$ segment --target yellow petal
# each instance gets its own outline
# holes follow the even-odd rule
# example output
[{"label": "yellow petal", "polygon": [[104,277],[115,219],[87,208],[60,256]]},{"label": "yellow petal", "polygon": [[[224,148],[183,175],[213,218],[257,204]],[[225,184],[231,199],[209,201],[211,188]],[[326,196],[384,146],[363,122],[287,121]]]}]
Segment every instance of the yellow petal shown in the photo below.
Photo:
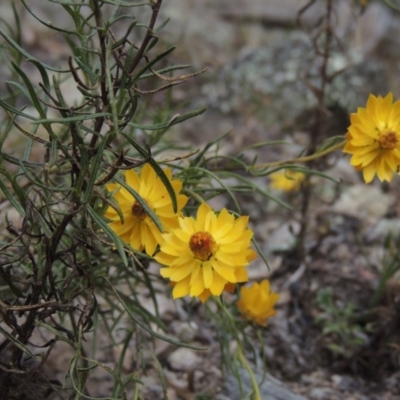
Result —
[{"label": "yellow petal", "polygon": [[183,297],[189,294],[189,281],[190,280],[186,279],[175,283],[173,291],[173,297],[174,299],[178,298]]},{"label": "yellow petal", "polygon": [[203,262],[202,267],[203,274],[204,286],[206,289],[210,289],[211,286],[213,281],[213,271],[210,262],[206,262]]}]

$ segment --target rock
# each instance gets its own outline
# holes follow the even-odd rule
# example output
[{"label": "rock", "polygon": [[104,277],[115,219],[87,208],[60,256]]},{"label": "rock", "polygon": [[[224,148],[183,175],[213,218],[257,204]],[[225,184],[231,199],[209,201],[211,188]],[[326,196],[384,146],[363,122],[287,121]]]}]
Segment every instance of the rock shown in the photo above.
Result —
[{"label": "rock", "polygon": [[[250,20],[262,22],[266,24],[272,24],[290,27],[296,25],[297,14],[300,9],[309,2],[305,0],[296,1],[290,0],[249,0],[245,1],[237,0],[221,0],[214,6],[224,18],[238,20]],[[317,2],[308,9],[308,14],[304,13],[303,23],[310,25],[321,15],[324,9],[324,5]]]},{"label": "rock", "polygon": [[170,364],[172,369],[178,371],[183,371],[187,372],[187,371],[195,369],[199,364],[201,362],[201,358],[196,354],[194,350],[187,348],[180,347],[176,350],[169,356],[168,360]]},{"label": "rock", "polygon": [[400,235],[400,219],[396,218],[397,219],[390,219],[384,218],[380,220],[379,219],[378,223],[367,232],[367,240],[377,242],[375,241],[379,240],[383,241],[389,235],[395,238]]},{"label": "rock", "polygon": [[[379,53],[383,51],[388,54],[397,55],[399,51],[399,18],[389,7],[380,2],[370,2],[362,13],[359,7],[353,7],[348,0],[338,0],[333,3],[335,11],[335,33],[339,39],[344,40],[350,44],[354,50],[362,56],[368,55],[372,53]],[[233,20],[258,22],[268,27],[278,26],[285,27],[289,29],[297,26],[298,13],[307,3],[312,5],[301,15],[301,24],[305,27],[312,28],[326,11],[325,3],[316,1],[312,4],[307,0],[249,0],[245,1],[239,0],[220,0],[213,6],[223,17]]]},{"label": "rock", "polygon": [[268,267],[264,262],[260,256],[250,264],[247,270],[249,276],[249,280],[261,280],[267,278],[273,274],[277,270],[278,270],[282,263],[283,257],[279,256],[269,255],[267,260]]},{"label": "rock", "polygon": [[333,398],[332,395],[336,396],[337,394],[338,393],[329,388],[314,388],[310,391],[309,395],[310,399],[315,400],[325,400]]},{"label": "rock", "polygon": [[360,184],[348,188],[344,190],[339,199],[333,206],[333,211],[339,213],[352,216],[364,221],[364,220],[368,220],[370,223],[378,220],[386,214],[394,200],[393,196],[389,194],[383,194],[379,187],[364,184]]},{"label": "rock", "polygon": [[[170,343],[158,338],[154,338],[154,353],[156,357],[160,359],[162,358],[171,351],[173,350],[171,349],[176,347]],[[169,335],[170,339],[173,336]]]},{"label": "rock", "polygon": [[[260,389],[261,399],[270,400],[306,400],[304,397],[293,392],[289,389],[281,382],[273,377],[268,373],[263,381],[263,371],[257,372],[255,372],[257,382],[262,382],[259,387]],[[222,392],[217,396],[217,400],[241,400],[252,391],[252,384],[247,372],[243,369],[239,369],[239,373],[241,380],[242,394],[239,385],[235,377],[231,375],[226,378]],[[257,371],[257,368],[253,366],[252,370]]]},{"label": "rock", "polygon": [[[243,113],[252,102],[256,101],[264,105],[263,110],[263,119],[266,125],[273,125],[285,121],[289,121],[308,109],[315,107],[316,103],[315,96],[306,88],[305,80],[318,87],[319,83],[318,73],[320,66],[316,60],[310,37],[302,31],[297,30],[260,48],[254,49],[245,46],[231,62],[225,64],[213,81],[202,86],[202,96],[207,98],[207,102],[211,108],[218,110],[223,114]],[[328,68],[329,74],[339,73],[326,90],[326,104],[331,105],[335,104],[345,109],[354,110],[364,103],[370,93],[383,94],[387,92],[388,87],[384,64],[380,62],[370,60],[366,63],[358,59],[354,52],[340,48],[334,48],[331,52]]]},{"label": "rock", "polygon": [[296,235],[299,231],[300,225],[298,222],[293,220],[285,223],[271,233],[266,242],[266,251],[270,252],[275,251],[284,251],[289,250],[295,245],[296,241]]},{"label": "rock", "polygon": [[198,325],[194,322],[188,322],[174,321],[170,326],[180,341],[187,343],[189,343],[193,341],[195,337],[198,332]]},{"label": "rock", "polygon": [[154,373],[141,376],[140,379],[142,385],[140,387],[141,393],[145,399],[154,399],[163,398],[163,390],[160,383],[159,376],[156,375],[160,372],[158,370],[157,373]]},{"label": "rock", "polygon": [[179,47],[184,46],[190,47],[192,59],[192,65],[204,67],[203,60],[208,60],[207,64],[215,63],[216,59],[220,59],[226,56],[228,50],[234,46],[235,42],[235,29],[234,25],[220,19],[216,13],[209,12],[206,18],[199,18],[199,16],[204,10],[204,5],[185,0],[170,0],[162,3],[161,14],[164,19],[170,18],[171,22],[163,30],[163,35],[168,35],[170,42],[179,44]]},{"label": "rock", "polygon": [[363,54],[370,54],[379,46],[382,41],[387,39],[391,32],[391,25],[395,23],[393,14],[391,13],[389,9],[382,4],[378,3],[371,3],[364,13],[359,17],[357,26],[356,28],[351,42],[355,50]]},{"label": "rock", "polygon": [[[163,316],[167,313],[175,314],[175,306],[174,302],[163,293],[159,293],[161,294],[156,294],[156,300],[157,304],[158,314]],[[149,297],[147,293],[144,293],[139,296],[141,306],[153,315],[156,315],[156,308],[153,299]]]}]

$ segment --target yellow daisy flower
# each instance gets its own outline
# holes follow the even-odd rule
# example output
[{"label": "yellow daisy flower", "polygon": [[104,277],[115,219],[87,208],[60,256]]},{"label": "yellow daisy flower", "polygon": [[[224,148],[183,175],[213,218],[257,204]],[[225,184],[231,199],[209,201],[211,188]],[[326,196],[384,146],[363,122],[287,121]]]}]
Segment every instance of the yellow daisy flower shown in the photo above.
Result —
[{"label": "yellow daisy flower", "polygon": [[237,219],[224,208],[217,216],[207,204],[203,203],[198,210],[196,219],[192,217],[185,217],[179,218],[179,227],[163,235],[164,241],[155,258],[159,263],[166,266],[160,270],[162,276],[174,282],[173,297],[178,298],[188,295],[199,298],[204,302],[210,295],[219,296],[228,283],[247,282],[248,278],[246,267],[257,255],[250,247],[253,232],[247,228],[248,216],[242,216]]},{"label": "yellow daisy flower", "polygon": [[300,186],[301,182],[306,178],[304,173],[291,170],[281,170],[283,171],[278,171],[270,175],[271,182],[270,186],[272,189],[281,190],[287,192],[293,191],[297,190]]},{"label": "yellow daisy flower", "polygon": [[400,101],[393,102],[393,94],[390,93],[385,97],[370,95],[367,102],[366,108],[358,108],[357,113],[351,114],[351,124],[346,135],[348,141],[343,150],[346,153],[352,154],[350,162],[357,170],[362,170],[364,179],[367,184],[374,179],[376,173],[380,181],[391,181],[394,172],[399,172],[400,160]]},{"label": "yellow daisy flower", "polygon": [[[104,216],[113,222],[108,225],[120,238],[136,250],[140,251],[144,251],[149,255],[153,255],[158,244],[162,243],[162,234],[151,218],[147,214],[143,208],[135,199],[127,189],[118,184],[111,183],[106,186],[108,191],[115,192],[114,199],[118,204],[124,218],[123,223],[115,209],[109,206]],[[177,198],[178,212],[174,214],[171,198],[165,186],[154,170],[149,164],[145,164],[140,172],[140,176],[133,170],[127,170],[125,174],[126,183],[142,197],[149,207],[157,216],[166,232],[179,226],[178,221],[178,217],[182,214],[181,210],[186,204],[188,200],[186,196],[179,194],[182,187],[182,182],[177,179],[172,181],[172,171],[168,168],[163,170],[171,183]]]},{"label": "yellow daisy flower", "polygon": [[278,300],[280,295],[277,293],[271,292],[269,280],[263,280],[260,284],[256,282],[252,286],[248,287],[243,286],[240,291],[240,300],[236,303],[245,318],[253,320],[257,324],[264,326],[267,324],[267,319],[275,315],[277,311],[273,308]]}]

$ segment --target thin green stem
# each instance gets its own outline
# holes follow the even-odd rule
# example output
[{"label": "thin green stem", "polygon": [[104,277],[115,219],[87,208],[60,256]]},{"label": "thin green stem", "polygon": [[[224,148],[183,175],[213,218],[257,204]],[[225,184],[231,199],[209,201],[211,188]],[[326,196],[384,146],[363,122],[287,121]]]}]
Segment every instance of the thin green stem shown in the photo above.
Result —
[{"label": "thin green stem", "polygon": [[255,376],[251,368],[251,367],[246,359],[243,354],[242,347],[241,349],[240,345],[237,351],[237,355],[239,360],[248,373],[255,393],[255,400],[262,400],[261,396],[259,386]]},{"label": "thin green stem", "polygon": [[315,160],[333,152],[342,148],[347,143],[347,139],[327,149],[317,153],[307,156],[289,160],[285,161],[279,161],[275,162],[256,165],[249,168],[252,170],[263,169],[265,168],[283,165],[286,164],[299,163],[303,163]]}]

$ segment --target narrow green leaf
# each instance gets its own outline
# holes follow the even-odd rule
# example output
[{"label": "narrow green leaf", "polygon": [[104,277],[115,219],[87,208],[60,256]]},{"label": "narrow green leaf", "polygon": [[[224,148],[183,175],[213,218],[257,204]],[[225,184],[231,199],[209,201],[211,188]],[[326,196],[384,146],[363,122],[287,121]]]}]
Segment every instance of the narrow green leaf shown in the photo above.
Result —
[{"label": "narrow green leaf", "polygon": [[156,32],[159,32],[160,31],[169,23],[170,19],[171,18],[168,18],[160,24],[161,25],[157,27]]},{"label": "narrow green leaf", "polygon": [[34,59],[30,59],[26,61],[29,62],[35,65],[39,71],[41,75],[43,84],[45,88],[49,91],[50,91],[50,82],[45,68],[43,68],[42,63],[41,63]]},{"label": "narrow green leaf", "polygon": [[93,188],[97,179],[97,174],[100,169],[100,165],[103,155],[105,148],[109,142],[109,137],[114,133],[110,132],[104,136],[96,150],[97,150],[95,157],[92,158],[91,163],[90,174],[89,179],[86,186],[83,201],[84,203],[88,203],[91,196],[93,192]]},{"label": "narrow green leaf", "polygon": [[146,159],[149,159],[150,157],[150,156],[149,152],[145,149],[134,139],[127,134],[123,132],[120,132],[121,135],[125,137],[130,144],[137,150],[140,155]]},{"label": "narrow green leaf", "polygon": [[256,249],[258,254],[259,254],[262,259],[264,263],[267,267],[270,272],[270,267],[266,258],[257,241],[253,236],[252,240],[252,244],[253,243]]},{"label": "narrow green leaf", "polygon": [[[38,62],[40,62],[40,61],[33,57],[22,48],[5,32],[0,28],[0,34],[16,51],[27,59],[34,60]],[[43,63],[41,63],[43,67],[47,69],[48,70],[60,73],[66,73],[71,72],[68,70],[64,70],[55,68],[50,66]]]},{"label": "narrow green leaf", "polygon": [[43,109],[42,105],[39,100],[36,92],[32,85],[31,81],[22,69],[19,68],[15,63],[11,62],[11,63],[13,67],[23,80],[27,89],[28,89],[30,96],[30,98],[35,108],[38,112],[42,119],[46,118],[46,114]]},{"label": "narrow green leaf", "polygon": [[128,185],[125,181],[118,177],[113,178],[122,186],[130,192],[130,193],[145,211],[146,213],[151,219],[155,224],[160,231],[160,232],[164,232],[163,226],[162,225],[158,217],[143,198],[134,189]]},{"label": "narrow green leaf", "polygon": [[192,163],[194,164],[192,165],[196,165],[203,162],[204,155],[206,154],[209,149],[210,148],[215,144],[221,141],[227,136],[229,135],[230,131],[229,131],[225,133],[217,137],[217,138],[212,141],[208,142],[201,151],[197,153],[195,158]]},{"label": "narrow green leaf", "polygon": [[144,330],[153,336],[162,340],[166,342],[180,347],[184,347],[189,348],[195,350],[207,350],[207,348],[203,348],[195,346],[185,343],[177,341],[166,336],[160,334],[154,331],[150,328],[137,319],[133,314],[130,309],[122,299],[117,290],[115,290],[113,286],[106,276],[104,278],[108,283],[121,304],[128,314],[134,321],[138,325]]},{"label": "narrow green leaf", "polygon": [[158,164],[152,157],[149,161],[149,163],[163,183],[168,192],[169,196],[170,196],[173,207],[174,212],[177,213],[178,209],[178,207],[176,195],[170,181],[162,169]]},{"label": "narrow green leaf", "polygon": [[148,2],[136,3],[132,3],[120,0],[102,0],[103,3],[121,6],[126,7],[131,7],[148,6],[149,4]]},{"label": "narrow green leaf", "polygon": [[89,4],[81,3],[74,2],[70,0],[49,0],[50,2],[62,5],[68,6],[68,8],[74,7],[89,7]]},{"label": "narrow green leaf", "polygon": [[[155,160],[151,158],[149,158],[149,154],[133,139],[123,132],[121,132],[124,137],[137,149],[142,156],[148,158],[148,161],[158,176],[159,176],[167,190],[170,196],[173,205],[173,209],[176,214],[178,208],[176,195],[174,190],[168,178],[164,172]],[[159,226],[153,218],[152,218],[158,227]]]},{"label": "narrow green leaf", "polygon": [[[163,74],[177,70],[180,70],[189,68],[192,66],[189,64],[184,64],[180,65],[175,65],[163,68],[159,70],[154,70],[159,74]],[[140,80],[148,78],[152,78],[154,77],[154,73],[150,72],[152,73],[148,73],[143,75],[138,79]]]},{"label": "narrow green leaf", "polygon": [[[289,210],[292,210],[292,207],[278,198],[274,196],[270,193],[263,189],[259,186],[255,185],[251,182],[250,185],[252,189],[251,190],[259,193],[265,197],[270,199]],[[224,175],[229,177],[233,177],[246,184],[249,184],[249,182],[247,178],[238,174],[228,172],[224,172]]]},{"label": "narrow green leaf", "polygon": [[[59,82],[56,77],[54,74],[52,78],[54,90],[56,94],[59,104],[55,104],[59,106],[60,106],[64,108],[69,108],[63,96],[62,92],[60,88]],[[61,111],[61,114],[65,117],[67,117],[68,113],[64,111]]]},{"label": "narrow green leaf", "polygon": [[21,166],[23,169],[23,165],[22,162],[28,160],[30,156],[34,142],[32,138],[28,138],[26,141],[24,152],[22,157],[21,164],[19,172],[21,172]]},{"label": "narrow green leaf", "polygon": [[0,98],[0,106],[9,111],[13,114],[16,115],[26,118],[30,120],[36,121],[36,118],[28,114],[26,114],[10,105],[2,100]]},{"label": "narrow green leaf", "polygon": [[230,187],[225,184],[217,175],[210,171],[205,168],[197,167],[191,167],[186,170],[186,172],[190,173],[190,170],[199,171],[200,171],[204,174],[210,177],[220,184],[221,186],[228,194],[233,202],[238,212],[240,213],[241,208],[237,200]]},{"label": "narrow green leaf", "polygon": [[89,204],[86,205],[86,206],[89,213],[94,222],[102,229],[113,242],[115,245],[120,255],[124,265],[126,266],[128,265],[128,261],[126,257],[122,243],[119,237],[110,229],[108,225],[102,217],[97,214]]},{"label": "narrow green leaf", "polygon": [[[13,164],[19,166],[21,162],[22,161],[20,159],[9,155],[5,153],[1,152],[1,157],[5,158],[3,159]],[[30,162],[24,161],[26,162],[22,162],[25,165],[31,167],[36,167],[43,168],[44,166],[44,164],[42,163]]]},{"label": "narrow green leaf", "polygon": [[56,164],[59,156],[58,155],[58,142],[57,140],[53,140],[51,141],[50,154],[48,164],[50,167]]},{"label": "narrow green leaf", "polygon": [[52,123],[68,124],[72,122],[75,122],[89,120],[93,120],[100,117],[110,117],[111,113],[106,113],[102,112],[104,113],[97,113],[81,115],[76,115],[72,117],[61,118],[36,120],[32,123],[37,124],[43,124],[47,123],[54,124]]},{"label": "narrow green leaf", "polygon": [[146,54],[158,43],[159,39],[158,37],[153,37],[150,41],[146,49],[145,54]]},{"label": "narrow green leaf", "polygon": [[[112,43],[112,49],[114,50],[118,48],[120,46],[125,43],[133,28],[137,25],[137,21],[135,19],[129,26],[126,31],[126,32],[123,37],[122,37],[114,43]],[[122,15],[114,21],[113,20],[113,24],[119,20],[123,18],[131,18],[133,17],[129,16]]]},{"label": "narrow green leaf", "polygon": [[199,115],[203,113],[208,109],[206,108],[202,108],[191,112],[189,112],[183,115],[178,115],[169,121],[160,124],[150,125],[145,125],[134,123],[128,123],[128,125],[136,129],[149,130],[151,131],[156,130],[161,130],[180,123],[186,120],[194,117]]},{"label": "narrow green leaf", "polygon": [[32,100],[28,90],[23,85],[18,82],[12,81],[6,81],[7,84],[15,87],[30,101],[32,102]]},{"label": "narrow green leaf", "polygon": [[[1,150],[6,139],[8,135],[11,131],[13,127],[14,119],[15,121],[16,116],[10,116],[8,123],[3,133],[0,137],[0,150]],[[0,158],[1,160],[1,155]]]},{"label": "narrow green leaf", "polygon": [[75,56],[74,59],[74,60],[82,70],[88,74],[91,80],[92,84],[92,85],[99,80],[98,76],[89,66],[85,64],[79,56]]},{"label": "narrow green leaf", "polygon": [[52,24],[41,19],[34,13],[33,12],[31,8],[26,2],[26,0],[21,0],[21,1],[23,5],[30,14],[43,25],[53,30],[69,35],[77,35],[79,34],[75,31],[71,31],[60,28]]},{"label": "narrow green leaf", "polygon": [[134,78],[133,76],[132,82],[136,82],[141,75],[146,71],[149,69],[159,61],[168,55],[176,49],[176,46],[173,46],[160,54],[143,67],[135,76]]},{"label": "narrow green leaf", "polygon": [[22,351],[30,357],[35,360],[38,360],[36,356],[30,351],[28,347],[19,341],[13,336],[1,327],[1,324],[0,326],[0,332],[12,343]]},{"label": "narrow green leaf", "polygon": [[10,191],[5,184],[4,179],[0,179],[0,188],[4,194],[5,196],[19,213],[23,218],[25,215],[25,211],[24,209],[19,202],[18,202]]},{"label": "narrow green leaf", "polygon": [[26,168],[26,166],[21,160],[20,165],[21,169],[26,177],[27,177],[29,181],[42,188],[52,192],[54,193],[63,192],[67,192],[71,191],[71,187],[62,187],[61,183],[59,187],[51,186],[51,187],[44,185],[41,178],[36,177],[33,173],[33,172]]},{"label": "narrow green leaf", "polygon": [[69,339],[64,335],[60,332],[60,330],[55,328],[50,325],[43,322],[37,319],[35,321],[35,326],[40,327],[42,327],[46,329],[50,332],[54,334],[56,336],[62,341],[66,342],[67,343],[73,348],[76,346],[74,342]]}]

